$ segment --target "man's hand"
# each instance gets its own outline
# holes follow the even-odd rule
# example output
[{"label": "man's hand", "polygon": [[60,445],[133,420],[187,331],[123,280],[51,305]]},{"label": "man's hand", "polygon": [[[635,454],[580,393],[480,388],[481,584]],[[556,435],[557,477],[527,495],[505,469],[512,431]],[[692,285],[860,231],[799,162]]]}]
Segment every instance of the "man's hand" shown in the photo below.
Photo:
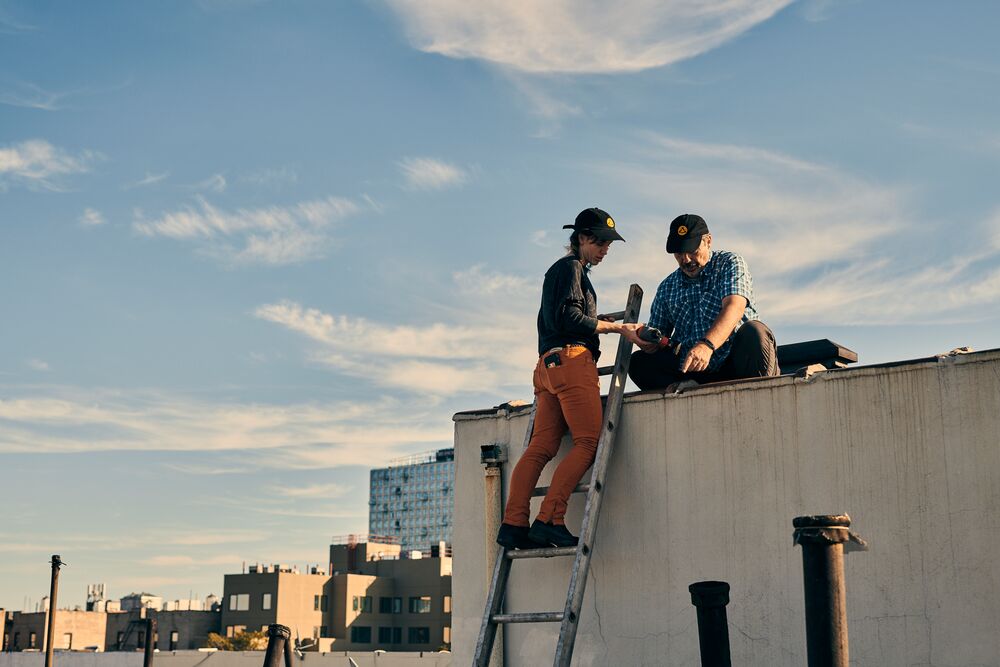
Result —
[{"label": "man's hand", "polygon": [[620,331],[621,335],[634,344],[638,345],[641,348],[645,342],[638,337],[638,332],[642,327],[643,325],[636,323],[624,323],[620,325]]},{"label": "man's hand", "polygon": [[683,363],[680,369],[682,373],[703,371],[707,368],[713,352],[708,346],[701,342],[699,342],[690,350]]}]

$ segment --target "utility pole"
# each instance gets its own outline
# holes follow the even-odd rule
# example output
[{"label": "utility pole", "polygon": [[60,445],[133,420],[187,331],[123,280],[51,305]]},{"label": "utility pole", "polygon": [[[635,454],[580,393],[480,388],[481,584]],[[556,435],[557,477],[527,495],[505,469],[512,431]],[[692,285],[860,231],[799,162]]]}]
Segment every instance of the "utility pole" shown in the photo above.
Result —
[{"label": "utility pole", "polygon": [[49,601],[46,643],[46,648],[45,667],[52,667],[53,661],[53,654],[54,632],[57,604],[58,582],[60,568],[63,564],[59,555],[52,555],[51,563],[51,579]]}]

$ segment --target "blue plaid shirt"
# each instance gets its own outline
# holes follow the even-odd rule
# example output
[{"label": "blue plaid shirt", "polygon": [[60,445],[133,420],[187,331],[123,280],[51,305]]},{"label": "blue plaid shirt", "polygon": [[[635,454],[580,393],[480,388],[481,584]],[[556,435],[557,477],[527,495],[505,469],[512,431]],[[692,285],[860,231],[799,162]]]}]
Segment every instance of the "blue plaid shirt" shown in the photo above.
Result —
[{"label": "blue plaid shirt", "polygon": [[[752,287],[752,279],[745,260],[738,254],[725,251],[712,251],[709,261],[696,278],[690,278],[678,269],[669,275],[660,283],[651,306],[649,325],[657,328],[670,337],[672,347],[680,344],[679,354],[682,359],[697,342],[704,337],[720,314],[724,297],[739,294],[747,299],[747,304],[742,320],[738,323],[734,332],[745,322],[758,319]],[[732,341],[732,336],[713,353],[706,371],[717,371],[729,354]]]}]

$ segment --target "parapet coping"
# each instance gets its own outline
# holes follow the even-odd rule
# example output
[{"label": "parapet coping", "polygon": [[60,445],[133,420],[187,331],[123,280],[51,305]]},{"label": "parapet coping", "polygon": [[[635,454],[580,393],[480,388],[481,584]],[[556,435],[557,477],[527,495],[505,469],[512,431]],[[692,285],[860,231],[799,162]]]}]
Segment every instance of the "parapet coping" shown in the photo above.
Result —
[{"label": "parapet coping", "polygon": [[[784,386],[843,380],[880,375],[903,373],[930,367],[939,367],[943,365],[960,365],[996,362],[1000,361],[1000,347],[979,352],[949,353],[928,357],[875,364],[825,370],[808,375],[788,374],[774,377],[756,378],[708,384],[693,388],[678,394],[669,394],[661,390],[626,393],[622,402],[626,404],[658,400],[683,400],[736,391],[773,389]],[[454,422],[503,417],[509,420],[531,409],[531,403],[515,406],[504,404],[490,408],[461,411],[452,416]]]}]

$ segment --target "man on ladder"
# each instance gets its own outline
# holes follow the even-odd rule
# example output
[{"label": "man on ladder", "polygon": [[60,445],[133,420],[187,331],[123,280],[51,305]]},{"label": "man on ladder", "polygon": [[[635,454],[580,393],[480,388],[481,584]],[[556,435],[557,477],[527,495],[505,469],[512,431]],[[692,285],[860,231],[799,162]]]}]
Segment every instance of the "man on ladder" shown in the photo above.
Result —
[{"label": "man on ladder", "polygon": [[[605,258],[614,240],[624,241],[610,215],[599,208],[589,208],[579,213],[573,225],[565,225],[563,229],[572,229],[568,254],[554,263],[545,274],[537,322],[539,358],[534,371],[535,414],[530,442],[513,470],[505,514],[496,540],[507,549],[577,546],[578,540],[565,526],[564,521],[569,496],[595,459],[602,423],[602,410],[597,362],[600,355],[599,334],[618,333],[637,345],[640,325],[635,323],[619,323],[597,315],[597,297],[588,276],[589,270]],[[556,455],[567,428],[573,437],[573,448],[557,468],[536,519],[529,528],[529,505],[533,490],[543,468]]]}]

